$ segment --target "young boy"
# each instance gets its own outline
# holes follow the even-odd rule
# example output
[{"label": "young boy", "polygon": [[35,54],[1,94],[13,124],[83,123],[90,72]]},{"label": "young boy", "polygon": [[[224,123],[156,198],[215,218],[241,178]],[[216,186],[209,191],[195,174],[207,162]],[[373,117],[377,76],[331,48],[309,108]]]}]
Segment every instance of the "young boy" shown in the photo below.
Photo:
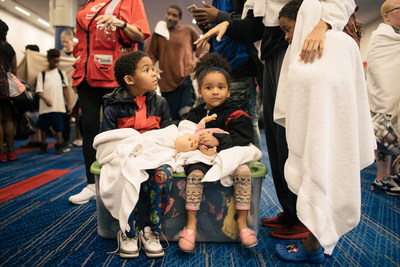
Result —
[{"label": "young boy", "polygon": [[[100,128],[100,132],[116,129],[125,128],[132,128],[141,133],[152,130],[163,128],[171,124],[170,111],[166,100],[155,93],[158,83],[157,76],[152,61],[146,54],[140,51],[136,51],[125,54],[118,58],[115,64],[114,71],[116,80],[120,86],[111,93],[104,96],[104,101],[105,105],[103,119]],[[128,220],[130,228],[129,232],[124,233],[120,230],[117,236],[119,247],[119,255],[124,258],[134,258],[139,256],[140,247],[138,244],[138,238],[147,256],[152,258],[164,256],[163,248],[160,243],[159,236],[161,233],[161,227],[162,217],[165,211],[169,195],[170,185],[172,181],[172,171],[171,166],[165,164],[155,169],[151,170],[147,170],[149,176],[148,180],[142,183],[140,193],[139,202],[144,203],[148,206],[148,212],[146,215],[146,226],[140,231],[138,222],[140,214],[136,213],[136,208],[132,212]]]},{"label": "young boy", "polygon": [[47,51],[48,68],[45,71],[38,74],[36,92],[40,98],[39,107],[39,116],[37,124],[37,128],[41,130],[41,137],[42,143],[40,147],[39,154],[45,154],[47,150],[46,136],[51,126],[56,133],[56,149],[55,154],[62,154],[64,151],[62,133],[64,129],[63,115],[66,111],[65,105],[67,108],[68,115],[71,113],[71,108],[69,104],[69,97],[67,91],[68,81],[65,72],[59,70],[58,68],[60,60],[60,53],[58,49],[51,49]]}]

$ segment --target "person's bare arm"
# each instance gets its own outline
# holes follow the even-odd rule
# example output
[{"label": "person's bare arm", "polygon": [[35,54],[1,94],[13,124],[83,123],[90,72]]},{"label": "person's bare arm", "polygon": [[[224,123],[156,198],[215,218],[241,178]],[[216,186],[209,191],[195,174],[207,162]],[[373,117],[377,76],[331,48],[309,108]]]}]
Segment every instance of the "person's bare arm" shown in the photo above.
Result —
[{"label": "person's bare arm", "polygon": [[65,102],[66,107],[67,105],[67,113],[69,116],[72,112],[72,107],[70,105],[70,100],[69,96],[68,87],[66,86],[63,87],[63,91]]},{"label": "person's bare arm", "polygon": [[53,101],[50,99],[44,96],[43,92],[39,92],[37,93],[40,98],[43,99],[47,106],[51,107],[53,105]]}]

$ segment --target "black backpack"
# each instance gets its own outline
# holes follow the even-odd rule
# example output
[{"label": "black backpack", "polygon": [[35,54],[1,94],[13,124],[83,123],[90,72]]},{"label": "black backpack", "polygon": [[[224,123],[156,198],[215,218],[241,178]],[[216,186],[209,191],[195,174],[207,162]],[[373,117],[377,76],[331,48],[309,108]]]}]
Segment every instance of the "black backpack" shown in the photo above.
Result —
[{"label": "black backpack", "polygon": [[[38,111],[39,109],[39,100],[40,98],[35,92],[34,97],[34,105],[32,109],[32,111]],[[61,79],[62,83],[62,87],[66,86],[64,79],[64,75],[63,77],[61,70],[57,69]],[[42,80],[44,85],[45,77],[45,73],[47,72],[43,71],[42,72]]]}]

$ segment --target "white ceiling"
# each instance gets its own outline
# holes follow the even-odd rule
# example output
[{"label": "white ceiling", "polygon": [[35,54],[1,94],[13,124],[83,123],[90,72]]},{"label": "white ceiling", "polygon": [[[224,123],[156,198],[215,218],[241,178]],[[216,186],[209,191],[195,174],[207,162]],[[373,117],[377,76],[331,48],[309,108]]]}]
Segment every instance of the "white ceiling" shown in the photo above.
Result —
[{"label": "white ceiling", "polygon": [[[31,20],[37,26],[37,17],[40,17],[46,21],[49,21],[49,0],[0,0],[0,8],[5,10],[8,12],[18,16],[25,20]],[[184,13],[182,23],[185,24],[190,24],[192,19],[185,7],[194,3],[199,7],[201,7],[201,0],[143,0],[151,30],[154,29],[156,22],[164,18],[165,11],[170,4],[177,4],[183,7]],[[356,2],[359,6],[359,10],[357,14],[358,19],[362,21],[365,26],[380,20],[380,7],[383,1],[379,0],[356,0]],[[13,6],[15,3],[35,15],[29,18],[15,10]],[[76,1],[78,8],[86,1],[84,0],[70,0],[72,1]],[[43,27],[40,23],[38,27]],[[211,0],[207,0],[207,2],[211,2]],[[50,29],[45,29],[49,31]]]}]

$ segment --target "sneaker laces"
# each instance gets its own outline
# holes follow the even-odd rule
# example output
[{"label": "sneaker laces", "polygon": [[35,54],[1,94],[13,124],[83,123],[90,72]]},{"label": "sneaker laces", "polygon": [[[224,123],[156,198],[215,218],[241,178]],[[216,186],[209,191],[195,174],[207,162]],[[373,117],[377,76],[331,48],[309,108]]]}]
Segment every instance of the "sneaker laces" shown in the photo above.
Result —
[{"label": "sneaker laces", "polygon": [[166,241],[167,245],[168,246],[164,248],[163,246],[163,249],[166,250],[169,248],[169,243],[167,239],[161,230],[161,234],[165,241]]},{"label": "sneaker laces", "polygon": [[[117,236],[117,242],[118,246],[116,250],[115,251],[107,252],[107,254],[115,254],[119,255],[119,252],[118,254],[120,247],[120,240]],[[123,241],[129,240],[132,238],[128,238],[125,234],[121,233],[121,234]],[[138,239],[138,249],[140,252],[141,248],[141,241],[139,237]],[[131,241],[129,242],[133,242],[135,241]]]}]

